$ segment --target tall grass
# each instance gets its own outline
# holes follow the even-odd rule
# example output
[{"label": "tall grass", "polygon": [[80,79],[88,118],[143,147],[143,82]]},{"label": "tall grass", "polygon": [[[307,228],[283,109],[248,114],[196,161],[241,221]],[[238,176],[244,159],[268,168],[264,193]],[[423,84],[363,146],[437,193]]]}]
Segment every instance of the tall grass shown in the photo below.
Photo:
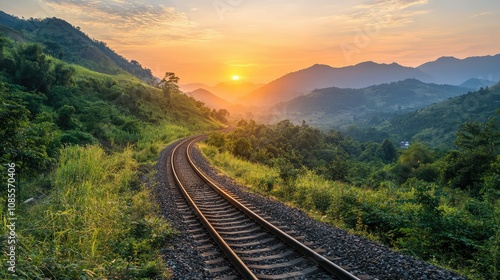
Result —
[{"label": "tall grass", "polygon": [[187,136],[193,133],[192,131],[185,127],[180,126],[167,123],[163,123],[157,126],[151,126],[145,127],[142,131],[139,141],[137,143],[137,147],[134,156],[139,162],[145,162],[152,161],[157,159],[161,150],[169,143],[173,141]]},{"label": "tall grass", "polygon": [[19,213],[19,224],[17,231],[19,241],[17,269],[16,275],[11,275],[3,268],[0,273],[0,278],[41,279],[47,277],[53,279],[161,279],[167,277],[165,268],[156,247],[166,241],[172,234],[172,229],[156,214],[157,210],[149,197],[148,192],[141,187],[132,188],[137,181],[137,162],[132,158],[132,149],[127,149],[123,152],[108,155],[99,146],[71,146],[60,150],[59,166],[52,175],[53,189],[50,194],[41,201]]},{"label": "tall grass", "polygon": [[[462,198],[450,191],[438,189],[436,185],[411,179],[407,184],[400,186],[387,182],[376,189],[360,187],[337,181],[328,180],[305,168],[298,177],[285,183],[279,176],[279,169],[252,163],[239,159],[227,152],[220,152],[217,148],[199,143],[199,148],[212,164],[253,191],[265,194],[302,209],[316,219],[326,222],[354,233],[363,235],[397,249],[439,265],[458,270],[472,279],[498,279],[498,256],[500,240],[498,221],[499,205],[491,206],[486,202],[470,198],[458,203]],[[484,244],[478,243],[475,237],[491,233],[493,231],[492,237]],[[472,213],[481,214],[484,218],[478,219],[467,209],[472,209]],[[436,206],[432,206],[432,201],[437,201]],[[446,252],[439,248],[447,248]],[[464,252],[470,255],[464,256]]]},{"label": "tall grass", "polygon": [[[369,189],[361,189],[352,185],[336,181],[328,180],[309,170],[305,170],[294,181],[286,183],[279,177],[279,169],[242,160],[232,155],[228,152],[219,152],[217,148],[199,142],[198,146],[202,152],[214,166],[218,167],[220,170],[240,183],[249,187],[252,191],[272,196],[282,201],[302,209],[315,217],[352,231],[356,232],[356,213],[363,203],[373,203],[385,209],[393,209],[395,203],[409,200],[413,195],[412,190],[397,189],[376,191]],[[358,226],[363,234],[363,227]]]}]

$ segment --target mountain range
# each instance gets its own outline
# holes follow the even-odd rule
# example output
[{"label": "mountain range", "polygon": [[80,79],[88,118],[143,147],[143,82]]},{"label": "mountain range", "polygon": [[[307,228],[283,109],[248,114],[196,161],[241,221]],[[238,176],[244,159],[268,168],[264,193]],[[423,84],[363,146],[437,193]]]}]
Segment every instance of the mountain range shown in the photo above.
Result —
[{"label": "mountain range", "polygon": [[203,89],[210,92],[215,95],[227,101],[232,102],[254,90],[264,85],[265,84],[256,84],[248,82],[242,81],[229,81],[220,83],[214,86],[210,86],[205,84],[199,83],[188,84],[180,86],[181,90],[187,93],[190,93],[194,91],[199,89]]},{"label": "mountain range", "polygon": [[227,109],[234,105],[223,99],[214,94],[209,91],[202,88],[199,88],[191,92],[187,93],[187,95],[192,97],[197,100],[203,102],[207,107],[215,109]]},{"label": "mountain range", "polygon": [[202,84],[192,84],[181,87],[187,92],[202,88],[234,104],[239,104],[245,106],[259,106],[268,108],[280,103],[289,101],[297,97],[306,95],[317,89],[334,87],[339,88],[359,89],[375,85],[400,81],[407,79],[415,79],[427,83],[455,85],[472,90],[493,85],[500,80],[500,54],[492,56],[471,57],[463,59],[459,59],[452,57],[442,57],[434,61],[425,63],[417,67],[405,67],[396,63],[388,64],[381,64],[370,61],[361,63],[351,66],[337,68],[321,64],[316,64],[308,68],[289,73],[264,85],[237,82],[221,83],[213,87]]},{"label": "mountain range", "polygon": [[[462,58],[443,57],[416,67],[406,67],[396,63],[388,64],[381,64],[369,61],[346,67],[333,67],[321,64],[316,64],[308,68],[287,74],[265,85],[238,81],[232,81],[210,86],[202,84],[193,84],[181,86],[184,91],[194,98],[202,101],[212,108],[230,107],[234,113],[244,116],[250,114],[272,114],[275,120],[287,117],[298,120],[303,119],[321,124],[336,125],[343,125],[356,120],[365,120],[376,113],[404,112],[422,108],[436,102],[474,90],[490,86],[500,80],[500,55]],[[42,45],[45,52],[56,58],[107,74],[129,73],[142,80],[151,83],[157,81],[149,69],[143,67],[136,61],[126,59],[107,47],[105,43],[90,38],[78,28],[60,19],[55,18],[23,20],[0,11],[0,31],[10,38],[18,42],[34,42]],[[260,113],[256,110],[255,105],[264,108]],[[454,86],[445,86],[439,84],[449,84]]]},{"label": "mountain range", "polygon": [[425,83],[415,79],[407,79],[407,80],[382,84],[359,89],[345,89],[334,87],[314,90],[310,94],[298,97],[286,102],[281,103],[273,107],[271,111],[280,118],[298,121],[305,120],[311,124],[322,127],[340,127],[351,124],[354,122],[361,123],[365,122],[375,114],[386,113],[394,113],[399,114],[412,111],[447,99],[467,93],[468,89],[456,86]]},{"label": "mountain range", "polygon": [[273,81],[241,98],[235,102],[247,105],[258,105],[262,106],[271,105],[281,102],[287,101],[299,96],[307,94],[313,90],[330,87],[347,88],[361,88],[377,84],[392,82],[411,78],[415,78],[424,81],[431,81],[432,77],[415,68],[405,67],[395,63],[391,64],[379,64],[372,62],[364,62],[359,64],[340,68],[336,68],[326,65],[317,64],[305,69],[290,73]]},{"label": "mountain range", "polygon": [[463,59],[459,59],[452,57],[442,57],[432,62],[425,63],[417,68],[433,77],[432,82],[443,84],[459,85],[469,79],[474,78],[482,80],[487,80],[495,82],[500,81],[500,54],[489,56],[482,56],[470,57]]},{"label": "mountain range", "polygon": [[[476,85],[472,85],[472,90],[479,84],[485,83],[491,85],[500,80],[500,54],[494,56],[472,57],[464,59],[445,57],[423,64],[416,68],[402,66],[396,63],[388,64],[381,64],[369,61],[352,66],[337,68],[326,65],[317,64],[302,70],[287,74],[257,89],[234,102],[249,105],[267,106],[287,101],[300,96],[305,95],[316,89],[332,87],[358,89],[374,85],[399,81],[407,79],[417,79],[423,82],[441,84],[460,85],[474,78]],[[470,89],[471,85],[464,85]]]}]

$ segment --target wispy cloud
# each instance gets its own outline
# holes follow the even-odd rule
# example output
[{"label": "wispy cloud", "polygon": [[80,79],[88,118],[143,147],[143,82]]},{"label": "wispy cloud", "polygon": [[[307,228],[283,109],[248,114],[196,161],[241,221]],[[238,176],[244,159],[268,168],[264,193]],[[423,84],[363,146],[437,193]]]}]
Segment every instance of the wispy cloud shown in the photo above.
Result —
[{"label": "wispy cloud", "polygon": [[376,39],[383,39],[382,30],[386,29],[399,28],[403,27],[413,22],[416,16],[422,14],[429,12],[416,8],[408,9],[413,6],[427,4],[429,0],[373,0],[353,7],[350,13],[344,16],[344,22],[348,23],[345,28],[338,30],[337,33],[345,38],[339,47],[343,54],[345,59],[350,63],[354,55],[359,55],[365,50],[371,46]]},{"label": "wispy cloud", "polygon": [[353,11],[350,16],[353,21],[358,21],[362,22],[371,21],[376,21],[385,27],[392,27],[401,26],[413,22],[415,16],[430,12],[428,10],[420,9],[407,9],[414,6],[421,6],[427,4],[429,0],[374,0],[355,6]]},{"label": "wispy cloud", "polygon": [[469,17],[472,18],[476,18],[488,16],[493,15],[495,15],[495,13],[491,12],[480,12],[482,13],[475,14]]},{"label": "wispy cloud", "polygon": [[145,44],[155,41],[162,41],[166,42],[171,41],[179,42],[208,41],[219,36],[217,32],[209,29],[201,29],[196,22],[190,20],[186,14],[178,11],[173,8],[158,4],[154,4],[149,1],[127,0],[105,0],[101,1],[93,0],[44,0],[47,5],[57,12],[56,13],[64,18],[72,18],[76,20],[72,24],[81,26],[85,31],[100,34],[98,39],[113,43],[138,45]]}]

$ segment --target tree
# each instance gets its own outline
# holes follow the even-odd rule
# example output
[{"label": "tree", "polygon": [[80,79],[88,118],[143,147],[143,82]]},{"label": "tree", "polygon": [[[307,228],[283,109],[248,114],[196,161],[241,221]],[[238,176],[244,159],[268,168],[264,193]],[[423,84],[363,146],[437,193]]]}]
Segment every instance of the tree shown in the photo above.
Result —
[{"label": "tree", "polygon": [[393,144],[387,139],[386,139],[382,142],[381,146],[384,156],[383,160],[386,162],[391,162],[395,160],[397,156],[397,152]]},{"label": "tree", "polygon": [[491,172],[492,164],[495,160],[498,154],[499,140],[499,128],[494,124],[494,119],[490,119],[487,123],[468,122],[463,124],[457,134],[457,139],[455,143],[461,150],[450,152],[445,158],[445,163],[442,169],[441,176],[443,183],[451,187],[470,191],[472,196],[479,197],[484,186],[485,176]]},{"label": "tree", "polygon": [[168,102],[170,102],[172,94],[175,93],[179,92],[179,85],[178,87],[179,78],[172,72],[166,72],[164,77],[160,82],[160,87],[163,91],[164,94],[167,99]]},{"label": "tree", "polygon": [[423,164],[432,163],[434,160],[432,152],[430,151],[428,147],[418,143],[410,146],[410,148],[404,151],[402,155],[399,158],[398,163],[400,164],[409,166],[413,168],[417,168]]},{"label": "tree", "polygon": [[422,167],[426,166],[434,161],[433,153],[429,149],[428,147],[418,143],[410,146],[410,148],[404,151],[398,159],[398,163],[395,167],[395,172],[400,178],[401,183],[406,181],[412,174],[416,170]]},{"label": "tree", "polygon": [[3,35],[0,35],[0,62],[3,62],[4,54],[3,55],[4,48],[6,45],[8,41],[7,40]]},{"label": "tree", "polygon": [[223,123],[227,123],[227,118],[230,114],[228,110],[224,109],[221,109],[217,110],[213,109],[211,113],[211,114],[215,119],[220,121]]},{"label": "tree", "polygon": [[272,160],[274,167],[278,168],[280,177],[286,184],[289,184],[296,180],[298,176],[298,173],[294,166],[291,162],[284,158],[279,157],[281,158],[276,158]]},{"label": "tree", "polygon": [[53,140],[53,131],[56,129],[47,122],[35,123],[29,121],[30,112],[22,105],[22,101],[15,95],[3,92],[0,92],[0,159],[3,162],[14,162],[29,170],[41,169],[47,166],[50,160],[47,154],[47,148]]},{"label": "tree", "polygon": [[349,169],[350,169],[348,161],[346,155],[338,154],[339,155],[335,155],[334,159],[331,160],[327,166],[328,174],[328,178],[332,180],[337,180],[341,181],[345,180],[349,173]]},{"label": "tree", "polygon": [[54,84],[61,85],[67,85],[71,84],[73,75],[75,74],[75,70],[73,67],[69,67],[62,63],[57,63],[54,68],[53,72],[54,78]]},{"label": "tree", "polygon": [[30,90],[37,90],[43,92],[47,92],[55,80],[52,71],[50,71],[51,62],[45,55],[41,46],[37,44],[29,44],[19,48],[15,56],[16,58],[16,63],[15,82],[26,87]]},{"label": "tree", "polygon": [[78,121],[74,117],[76,110],[73,106],[67,105],[65,105],[58,109],[58,116],[59,114],[57,125],[63,129],[74,129],[79,127],[80,126]]},{"label": "tree", "polygon": [[234,143],[234,154],[245,159],[250,159],[250,158],[252,154],[252,148],[249,140],[245,138],[238,138]]},{"label": "tree", "polygon": [[500,145],[500,137],[499,130],[495,123],[495,119],[491,118],[488,122],[483,124],[476,122],[467,122],[463,124],[457,133],[457,138],[454,144],[461,148],[470,151],[476,150],[480,150],[486,153],[490,153],[498,152],[497,150]]}]

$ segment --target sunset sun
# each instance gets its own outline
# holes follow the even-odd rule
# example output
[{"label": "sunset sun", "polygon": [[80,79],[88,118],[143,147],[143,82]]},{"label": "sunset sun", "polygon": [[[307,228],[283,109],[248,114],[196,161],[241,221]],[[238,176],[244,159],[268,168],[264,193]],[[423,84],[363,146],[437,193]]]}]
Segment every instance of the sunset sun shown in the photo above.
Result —
[{"label": "sunset sun", "polygon": [[240,79],[241,78],[237,75],[233,75],[232,78],[233,81],[236,81]]}]

